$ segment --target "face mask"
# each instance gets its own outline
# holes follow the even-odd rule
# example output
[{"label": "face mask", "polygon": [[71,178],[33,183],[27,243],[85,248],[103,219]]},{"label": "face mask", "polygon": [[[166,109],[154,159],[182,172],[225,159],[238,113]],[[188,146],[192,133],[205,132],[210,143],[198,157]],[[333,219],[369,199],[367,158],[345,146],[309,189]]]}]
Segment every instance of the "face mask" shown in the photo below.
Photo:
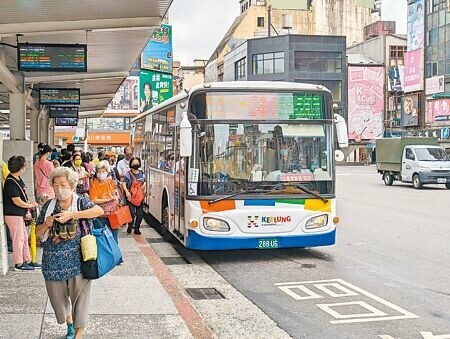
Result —
[{"label": "face mask", "polygon": [[55,195],[58,200],[65,200],[69,198],[72,194],[72,190],[67,188],[61,188]]},{"label": "face mask", "polygon": [[140,166],[139,164],[132,164],[134,165],[130,166],[130,168],[137,170],[141,167]]},{"label": "face mask", "polygon": [[107,173],[99,173],[98,175],[97,173],[97,177],[100,181],[104,181],[107,177]]},{"label": "face mask", "polygon": [[82,162],[82,160],[75,160],[74,164],[77,166],[81,166]]},{"label": "face mask", "polygon": [[49,154],[47,158],[49,160],[51,160],[51,154]]}]

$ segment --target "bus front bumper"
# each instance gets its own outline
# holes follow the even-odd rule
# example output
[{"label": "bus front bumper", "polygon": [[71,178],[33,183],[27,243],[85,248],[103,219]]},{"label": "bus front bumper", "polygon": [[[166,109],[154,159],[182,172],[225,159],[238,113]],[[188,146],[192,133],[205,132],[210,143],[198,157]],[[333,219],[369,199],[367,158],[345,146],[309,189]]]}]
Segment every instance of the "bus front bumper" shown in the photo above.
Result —
[{"label": "bus front bumper", "polygon": [[186,247],[190,249],[199,250],[226,250],[249,249],[261,249],[260,245],[262,240],[266,240],[270,241],[277,239],[277,248],[300,248],[322,246],[326,246],[335,244],[336,236],[336,229],[326,233],[297,235],[293,236],[272,236],[250,237],[234,237],[230,236],[226,237],[202,235],[193,230],[188,230],[188,236],[186,242]]}]

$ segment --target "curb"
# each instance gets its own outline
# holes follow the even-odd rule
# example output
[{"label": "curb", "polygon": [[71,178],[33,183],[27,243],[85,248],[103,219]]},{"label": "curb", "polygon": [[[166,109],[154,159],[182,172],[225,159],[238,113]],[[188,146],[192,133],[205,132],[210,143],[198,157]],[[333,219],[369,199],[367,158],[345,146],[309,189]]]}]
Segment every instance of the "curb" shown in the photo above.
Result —
[{"label": "curb", "polygon": [[215,338],[214,334],[204,321],[182,289],[178,285],[171,273],[156,253],[146,241],[143,235],[133,235],[134,239],[141,251],[148,261],[158,279],[171,298],[176,308],[185,322],[194,338],[211,339]]}]

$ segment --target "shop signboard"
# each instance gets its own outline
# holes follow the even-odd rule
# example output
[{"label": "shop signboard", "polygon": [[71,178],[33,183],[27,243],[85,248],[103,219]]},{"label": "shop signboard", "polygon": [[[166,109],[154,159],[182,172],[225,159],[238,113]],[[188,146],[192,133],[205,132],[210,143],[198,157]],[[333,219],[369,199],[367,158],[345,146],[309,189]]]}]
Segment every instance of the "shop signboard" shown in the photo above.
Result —
[{"label": "shop signboard", "polygon": [[420,108],[419,101],[419,96],[416,94],[412,95],[408,95],[403,97],[402,104],[402,108],[401,125],[404,127],[414,126],[418,126],[418,120]]},{"label": "shop signboard", "polygon": [[403,92],[404,90],[404,66],[390,66],[387,71],[388,81],[388,91],[393,92]]},{"label": "shop signboard", "polygon": [[405,93],[423,90],[422,89],[423,68],[422,63],[422,49],[418,49],[413,51],[405,53],[405,65],[404,69],[405,85]]},{"label": "shop signboard", "polygon": [[424,19],[425,7],[424,0],[418,0],[408,6],[408,15],[407,22],[408,26],[407,45],[407,51],[412,51],[424,48]]},{"label": "shop signboard", "polygon": [[348,116],[349,138],[356,141],[367,140],[371,140],[383,137],[383,121],[384,99],[384,67],[360,66],[350,66],[348,74]]},{"label": "shop signboard", "polygon": [[443,74],[442,76],[438,76],[426,79],[426,83],[425,90],[426,95],[430,95],[444,92],[445,88],[445,82]]},{"label": "shop signboard", "polygon": [[450,99],[442,98],[444,99],[431,100],[427,101],[428,110],[427,121],[429,123],[446,124],[446,125],[450,124]]}]

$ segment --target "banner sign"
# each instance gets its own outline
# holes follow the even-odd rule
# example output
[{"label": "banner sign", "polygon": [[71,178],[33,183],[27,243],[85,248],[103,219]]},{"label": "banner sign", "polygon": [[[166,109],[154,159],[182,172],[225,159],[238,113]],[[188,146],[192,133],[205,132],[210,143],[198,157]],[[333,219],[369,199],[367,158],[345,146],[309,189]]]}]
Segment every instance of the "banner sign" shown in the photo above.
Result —
[{"label": "banner sign", "polygon": [[374,67],[350,66],[348,73],[348,116],[349,138],[357,141],[366,140],[370,140],[383,137],[383,122],[384,100],[384,67]]},{"label": "banner sign", "polygon": [[426,88],[425,94],[428,95],[434,94],[436,93],[440,93],[444,92],[445,88],[444,74],[443,76],[438,76],[426,79]]},{"label": "banner sign", "polygon": [[126,79],[119,88],[114,97],[110,103],[104,113],[115,113],[119,112],[132,113],[139,113],[139,76],[131,76]]},{"label": "banner sign", "polygon": [[388,91],[393,92],[403,92],[404,90],[404,66],[390,66],[387,71],[388,81]]},{"label": "banner sign", "polygon": [[412,126],[418,126],[418,120],[420,107],[419,102],[419,95],[408,95],[403,98],[402,103],[402,112],[401,123],[403,127]]},{"label": "banner sign", "polygon": [[427,103],[428,108],[428,112],[427,123],[436,123],[442,122],[442,124],[449,124],[450,118],[450,99],[438,99],[436,100],[429,100]]},{"label": "banner sign", "polygon": [[173,62],[172,53],[172,26],[163,24],[161,27],[156,28],[153,34],[143,52],[141,56],[141,68],[143,69],[160,71],[161,72],[172,73]]},{"label": "banner sign", "polygon": [[425,7],[424,0],[419,0],[408,6],[408,18],[407,20],[408,24],[407,47],[407,51],[411,51],[424,48],[424,19]]},{"label": "banner sign", "polygon": [[405,83],[404,88],[406,93],[411,92],[418,91],[422,90],[422,76],[423,72],[422,61],[422,49],[418,49],[413,51],[407,52],[405,54],[405,65],[404,69]]},{"label": "banner sign", "polygon": [[173,78],[172,74],[168,74],[159,72],[144,70],[140,70],[140,96],[139,109],[141,113],[148,110],[154,106],[172,97],[173,95]]}]

